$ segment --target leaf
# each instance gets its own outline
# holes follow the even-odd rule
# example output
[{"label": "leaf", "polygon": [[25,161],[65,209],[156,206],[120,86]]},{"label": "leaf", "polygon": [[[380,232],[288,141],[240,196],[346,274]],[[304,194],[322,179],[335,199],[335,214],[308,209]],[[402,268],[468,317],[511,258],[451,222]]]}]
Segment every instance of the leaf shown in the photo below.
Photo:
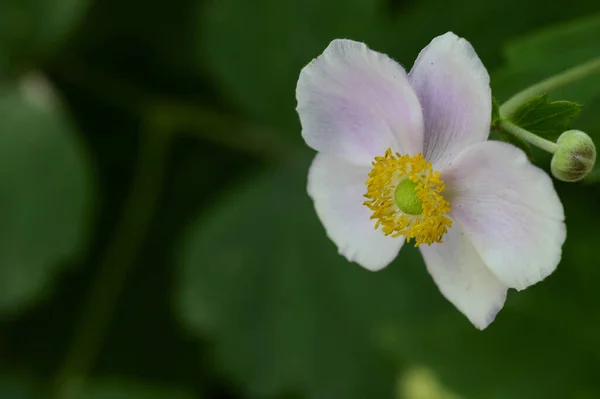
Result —
[{"label": "leaf", "polygon": [[418,330],[413,321],[433,316],[443,299],[438,295],[427,295],[437,291],[423,267],[421,257],[408,245],[401,255],[401,267],[390,266],[382,272],[372,273],[346,261],[327,238],[305,191],[305,168],[300,172],[287,168],[264,173],[262,177],[237,187],[219,203],[216,209],[208,211],[191,226],[182,246],[178,282],[177,310],[188,329],[198,336],[208,335],[214,339],[219,364],[239,379],[252,395],[262,397],[283,392],[293,392],[311,399],[347,398],[392,398],[397,369],[383,360],[374,340],[378,320],[390,317]]},{"label": "leaf", "polygon": [[495,97],[492,97],[492,109],[491,126],[495,126],[500,120],[500,116],[499,105]]},{"label": "leaf", "polygon": [[243,109],[253,119],[296,130],[298,125],[295,109],[295,87],[301,69],[324,50],[331,40],[338,38],[347,38],[367,42],[379,33],[381,21],[376,20],[376,12],[383,4],[383,0],[291,0],[287,1],[273,0],[221,0],[207,3],[209,7],[200,14],[201,21],[196,24],[200,29],[198,35],[203,46],[198,53],[198,61],[208,63],[209,69],[226,95]]},{"label": "leaf", "polygon": [[0,72],[11,71],[21,68],[36,58],[45,56],[62,42],[73,29],[87,8],[89,0],[1,0],[0,5]]},{"label": "leaf", "polygon": [[30,304],[49,288],[56,273],[78,254],[86,240],[89,217],[91,195],[89,163],[70,122],[51,93],[51,88],[43,79],[28,79],[19,87],[0,87],[0,174],[0,248],[0,313],[12,313]]},{"label": "leaf", "polygon": [[534,98],[517,108],[513,114],[509,116],[509,120],[521,127],[539,136],[547,138],[555,139],[565,131],[569,129],[571,121],[578,116],[583,108],[583,105],[568,101],[549,101],[549,95],[545,94]]}]

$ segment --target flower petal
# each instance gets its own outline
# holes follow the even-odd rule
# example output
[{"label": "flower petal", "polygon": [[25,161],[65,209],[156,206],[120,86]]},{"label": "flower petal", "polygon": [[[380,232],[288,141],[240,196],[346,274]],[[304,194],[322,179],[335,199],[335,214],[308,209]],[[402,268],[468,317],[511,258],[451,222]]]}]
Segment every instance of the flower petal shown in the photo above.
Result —
[{"label": "flower petal", "polygon": [[422,245],[420,248],[428,270],[443,295],[479,329],[485,329],[494,319],[503,306],[505,301],[508,287],[497,279],[488,269],[468,238],[463,231],[461,225],[455,221],[452,227],[445,236],[443,244],[434,244],[430,246]]},{"label": "flower petal", "polygon": [[489,75],[469,42],[450,32],[436,38],[421,51],[409,75],[409,79],[418,96],[422,107],[425,124],[424,139],[424,155],[438,170],[448,165],[466,146],[487,140],[491,118],[491,92],[489,84]]},{"label": "flower petal", "polygon": [[487,266],[500,280],[510,287],[521,290],[540,281],[554,271],[561,258],[561,247],[566,237],[563,207],[548,175],[530,163],[523,152],[515,147],[505,143],[489,141],[467,148],[442,175],[447,187],[452,217],[461,222]]},{"label": "flower petal", "polygon": [[369,164],[375,156],[383,155],[387,148],[391,148],[396,152],[413,154],[422,150],[423,124],[421,109],[415,93],[408,81],[404,69],[386,55],[371,50],[363,43],[346,40],[334,40],[321,55],[302,69],[296,88],[297,108],[302,126],[302,134],[307,144],[317,150],[346,160],[355,164]]},{"label": "flower petal", "polygon": [[367,269],[374,271],[381,269],[389,264],[397,255],[405,240],[401,238],[394,238],[387,236],[380,230],[374,230],[375,221],[370,219],[371,211],[363,203],[366,189],[365,182],[368,176],[369,168],[351,165],[344,161],[319,153],[315,158],[310,168],[308,179],[308,192],[314,202],[317,213],[326,230],[328,237],[337,245],[339,253],[350,261],[354,261]]}]

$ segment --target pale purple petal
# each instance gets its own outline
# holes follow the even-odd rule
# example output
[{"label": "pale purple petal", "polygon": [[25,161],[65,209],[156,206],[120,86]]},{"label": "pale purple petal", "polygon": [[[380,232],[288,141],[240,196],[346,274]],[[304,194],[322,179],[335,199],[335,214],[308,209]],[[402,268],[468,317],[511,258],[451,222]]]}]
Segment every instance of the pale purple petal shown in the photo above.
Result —
[{"label": "pale purple petal", "polygon": [[503,282],[510,287],[520,290],[540,281],[554,271],[561,258],[561,249],[566,237],[563,208],[549,176],[544,172],[530,163],[522,151],[506,143],[488,141],[468,148],[454,160],[453,164],[441,174],[447,186],[447,198],[451,204],[451,216],[461,222],[475,247],[490,270]]},{"label": "pale purple petal", "polygon": [[437,169],[441,169],[451,163],[452,159],[458,155],[462,149],[472,144],[484,141],[488,138],[491,116],[491,93],[489,83],[489,75],[469,42],[450,32],[436,38],[422,50],[409,74],[409,79],[421,103],[425,123],[424,138],[424,155]]},{"label": "pale purple petal", "polygon": [[408,81],[404,69],[386,55],[370,50],[365,44],[348,40],[334,40],[321,55],[302,69],[296,88],[297,108],[302,126],[302,134],[307,144],[318,151],[344,159],[351,163],[367,165],[377,156],[383,155],[386,149],[391,148],[396,152],[411,154],[422,151],[423,123],[421,109],[415,93]]},{"label": "pale purple petal", "polygon": [[505,301],[508,287],[497,279],[488,269],[468,238],[463,231],[461,225],[455,221],[452,227],[444,237],[444,242],[440,244],[421,245],[420,248],[428,270],[443,295],[479,329],[485,329],[494,319],[503,306]]},{"label": "pale purple petal", "polygon": [[339,252],[350,261],[356,262],[367,269],[374,271],[381,269],[389,264],[397,255],[405,240],[400,237],[394,238],[387,236],[380,230],[374,230],[375,221],[370,219],[371,213],[370,209],[363,205],[366,188],[365,182],[369,172],[369,167],[351,165],[344,161],[319,153],[315,158],[310,168],[308,179],[308,192],[314,202],[316,210],[329,238],[335,243]]}]

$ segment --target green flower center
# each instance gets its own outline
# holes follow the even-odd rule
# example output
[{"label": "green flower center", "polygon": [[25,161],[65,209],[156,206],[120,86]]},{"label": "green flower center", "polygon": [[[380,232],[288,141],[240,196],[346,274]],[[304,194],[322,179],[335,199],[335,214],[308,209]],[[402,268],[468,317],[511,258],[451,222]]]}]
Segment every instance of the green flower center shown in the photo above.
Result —
[{"label": "green flower center", "polygon": [[413,215],[419,215],[423,212],[422,205],[422,201],[418,197],[417,183],[407,178],[398,183],[394,194],[395,202],[400,211],[406,214]]}]

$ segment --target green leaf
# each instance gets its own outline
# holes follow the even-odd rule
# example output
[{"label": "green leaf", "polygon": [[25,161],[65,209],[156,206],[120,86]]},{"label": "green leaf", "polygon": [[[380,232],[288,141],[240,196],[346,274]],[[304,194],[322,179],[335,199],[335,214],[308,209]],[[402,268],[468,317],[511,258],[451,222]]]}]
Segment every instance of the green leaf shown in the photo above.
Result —
[{"label": "green leaf", "polygon": [[86,240],[91,197],[89,164],[82,147],[76,138],[72,124],[62,111],[47,82],[40,79],[31,79],[23,82],[20,87],[0,87],[0,183],[0,269],[0,313],[13,312],[28,305],[50,287],[56,273],[77,255]]},{"label": "green leaf", "polygon": [[296,392],[311,399],[346,398],[391,398],[397,373],[394,366],[384,361],[376,348],[376,321],[390,317],[415,330],[421,330],[414,320],[433,317],[437,304],[444,303],[424,268],[418,252],[408,245],[401,255],[401,264],[374,274],[348,262],[338,254],[333,243],[328,240],[305,190],[306,168],[299,171],[283,168],[237,187],[195,223],[186,236],[181,253],[177,310],[188,329],[199,336],[209,335],[216,342],[216,353],[220,364],[239,379],[252,395],[263,397],[283,392]]},{"label": "green leaf", "polygon": [[208,8],[201,13],[201,19],[196,25],[201,29],[198,33],[204,48],[198,52],[198,61],[207,63],[211,72],[226,95],[245,110],[251,118],[283,127],[297,129],[298,125],[295,109],[295,87],[301,69],[324,50],[331,40],[338,38],[347,38],[369,42],[371,38],[379,33],[382,22],[376,19],[376,14],[384,2],[380,0],[285,0],[220,0],[206,3]]},{"label": "green leaf", "polygon": [[88,5],[89,0],[1,0],[0,5],[0,72],[21,68],[41,56],[45,56],[59,45],[73,29],[82,16]]},{"label": "green leaf", "polygon": [[495,97],[492,97],[492,109],[491,126],[495,126],[500,120],[500,116],[499,105]]},{"label": "green leaf", "polygon": [[549,95],[545,94],[534,98],[517,108],[513,114],[509,116],[509,120],[521,127],[537,135],[547,138],[555,139],[565,131],[569,129],[571,121],[579,115],[583,107],[582,105],[568,101],[549,101]]}]

